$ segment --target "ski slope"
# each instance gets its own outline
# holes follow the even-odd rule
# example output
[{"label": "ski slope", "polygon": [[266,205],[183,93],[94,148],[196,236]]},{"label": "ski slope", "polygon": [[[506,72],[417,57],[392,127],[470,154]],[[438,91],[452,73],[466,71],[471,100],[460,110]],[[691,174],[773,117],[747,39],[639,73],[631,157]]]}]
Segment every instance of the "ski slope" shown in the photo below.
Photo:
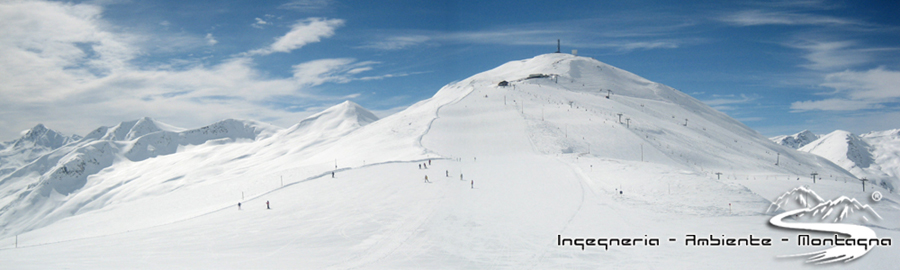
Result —
[{"label": "ski slope", "polygon": [[[139,160],[120,160],[86,178],[86,186],[67,195],[53,193],[46,199],[90,206],[43,226],[8,228],[0,241],[0,262],[17,269],[76,268],[107,269],[136,268],[292,269],[406,269],[459,268],[469,269],[670,268],[800,268],[803,260],[775,258],[805,250],[790,244],[767,247],[689,247],[666,240],[672,236],[683,240],[686,234],[744,237],[796,238],[795,232],[769,228],[767,208],[781,193],[805,184],[824,197],[868,198],[849,172],[821,157],[777,145],[746,126],[676,90],[592,59],[564,54],[548,54],[506,64],[441,88],[434,96],[381,120],[352,102],[339,104],[292,126],[246,140],[216,140],[178,146],[175,152]],[[558,245],[558,237],[661,238],[660,246],[579,247]],[[886,219],[873,229],[880,237],[900,237],[900,197],[882,190],[886,198],[871,207]],[[851,265],[855,268],[889,268],[899,263],[895,247],[878,247]],[[815,170],[823,178],[813,185],[808,175]],[[511,86],[499,87],[499,81],[509,81]]]}]

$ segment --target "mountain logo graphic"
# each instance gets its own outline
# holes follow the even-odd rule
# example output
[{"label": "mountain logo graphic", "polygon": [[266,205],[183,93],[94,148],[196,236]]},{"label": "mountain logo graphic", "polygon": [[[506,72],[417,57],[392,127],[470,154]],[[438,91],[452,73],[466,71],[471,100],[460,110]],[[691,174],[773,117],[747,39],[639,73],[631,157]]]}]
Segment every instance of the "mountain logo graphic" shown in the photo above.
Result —
[{"label": "mountain logo graphic", "polygon": [[874,220],[882,220],[881,216],[869,206],[861,204],[855,199],[842,196],[835,199],[826,201],[810,189],[801,186],[785,193],[773,202],[766,213],[774,213],[783,211],[770,219],[769,223],[774,226],[787,229],[830,233],[834,233],[834,238],[816,239],[810,240],[809,235],[798,235],[798,245],[825,246],[833,246],[827,249],[808,253],[780,256],[781,257],[798,257],[809,256],[807,263],[825,264],[837,262],[850,262],[866,254],[876,245],[882,245],[882,241],[890,246],[890,238],[878,239],[874,231],[866,226],[847,223],[870,224]]}]

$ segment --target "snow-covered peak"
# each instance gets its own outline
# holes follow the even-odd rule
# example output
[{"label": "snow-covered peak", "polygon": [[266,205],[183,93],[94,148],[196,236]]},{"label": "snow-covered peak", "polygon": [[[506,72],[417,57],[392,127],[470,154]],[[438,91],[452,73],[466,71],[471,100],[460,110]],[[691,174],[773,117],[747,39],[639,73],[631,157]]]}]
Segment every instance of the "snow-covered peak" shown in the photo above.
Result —
[{"label": "snow-covered peak", "polygon": [[890,129],[892,130],[878,131],[874,131],[870,132],[860,135],[861,138],[887,139],[894,140],[900,140],[900,129]]},{"label": "snow-covered peak", "polygon": [[819,136],[815,134],[808,130],[804,130],[800,132],[792,135],[786,135],[778,136],[770,138],[775,143],[796,149],[802,147],[819,138]]},{"label": "snow-covered peak", "polygon": [[49,153],[81,138],[77,135],[67,136],[44,126],[43,124],[37,124],[36,126],[28,130],[22,132],[22,137],[8,142],[0,143],[0,179],[1,179],[19,168],[33,161],[43,155]]},{"label": "snow-covered peak", "polygon": [[619,95],[646,99],[675,102],[692,107],[698,106],[696,100],[681,92],[662,84],[656,83],[632,73],[615,67],[592,58],[560,53],[550,53],[523,60],[509,62],[490,70],[471,77],[475,80],[487,80],[496,84],[502,81],[517,82],[532,80],[549,80],[561,84],[566,83],[577,84],[578,87],[567,87],[572,91]]},{"label": "snow-covered peak", "polygon": [[30,129],[23,132],[23,136],[18,139],[11,142],[8,144],[16,148],[27,147],[45,147],[51,149],[55,149],[80,138],[76,135],[69,137],[51,129],[47,128],[42,124],[38,124]]},{"label": "snow-covered peak", "polygon": [[288,129],[288,133],[292,133],[306,131],[312,131],[326,133],[333,132],[344,133],[361,127],[380,119],[370,111],[351,101],[345,101],[323,111],[308,117]]},{"label": "snow-covered peak", "polygon": [[199,144],[212,139],[226,138],[235,139],[250,139],[254,140],[268,137],[279,129],[269,124],[248,120],[226,119],[200,128],[176,132],[185,139],[183,143],[195,144]]},{"label": "snow-covered peak", "polygon": [[801,151],[812,153],[826,158],[845,168],[851,168],[855,167],[862,168],[867,168],[872,164],[874,160],[870,151],[870,146],[864,141],[854,134],[843,130],[836,130],[798,149]]},{"label": "snow-covered peak", "polygon": [[122,122],[108,130],[100,139],[107,140],[132,140],[144,135],[154,132],[165,130],[175,132],[181,130],[170,125],[159,122],[148,117],[143,117],[143,118],[136,120]]}]

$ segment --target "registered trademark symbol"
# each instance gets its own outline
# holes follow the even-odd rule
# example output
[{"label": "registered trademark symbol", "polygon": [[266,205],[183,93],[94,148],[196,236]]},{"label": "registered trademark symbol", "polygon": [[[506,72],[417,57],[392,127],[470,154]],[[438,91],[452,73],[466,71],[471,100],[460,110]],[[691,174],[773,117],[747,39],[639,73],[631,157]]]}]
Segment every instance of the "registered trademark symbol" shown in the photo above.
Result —
[{"label": "registered trademark symbol", "polygon": [[872,193],[872,199],[876,202],[880,201],[883,197],[883,195],[878,191],[876,191]]}]

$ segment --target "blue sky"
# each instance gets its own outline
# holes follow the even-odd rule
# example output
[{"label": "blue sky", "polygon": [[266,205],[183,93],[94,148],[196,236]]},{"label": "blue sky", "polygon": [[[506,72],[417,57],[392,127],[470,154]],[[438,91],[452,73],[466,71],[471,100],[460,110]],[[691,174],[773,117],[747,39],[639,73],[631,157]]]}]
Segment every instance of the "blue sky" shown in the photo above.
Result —
[{"label": "blue sky", "polygon": [[179,127],[197,127],[227,118],[252,119],[287,127],[313,113],[349,99],[384,116],[431,96],[442,86],[508,62],[555,51],[557,38],[562,40],[563,53],[577,48],[579,55],[591,57],[690,94],[768,136],[794,133],[806,128],[821,134],[842,128],[856,133],[900,127],[900,88],[900,5],[895,1],[624,1],[365,1],[334,0],[174,1],[12,1],[0,2],[0,118],[0,141],[15,139],[21,131],[40,123],[64,132],[83,135],[97,127],[148,116]]}]

